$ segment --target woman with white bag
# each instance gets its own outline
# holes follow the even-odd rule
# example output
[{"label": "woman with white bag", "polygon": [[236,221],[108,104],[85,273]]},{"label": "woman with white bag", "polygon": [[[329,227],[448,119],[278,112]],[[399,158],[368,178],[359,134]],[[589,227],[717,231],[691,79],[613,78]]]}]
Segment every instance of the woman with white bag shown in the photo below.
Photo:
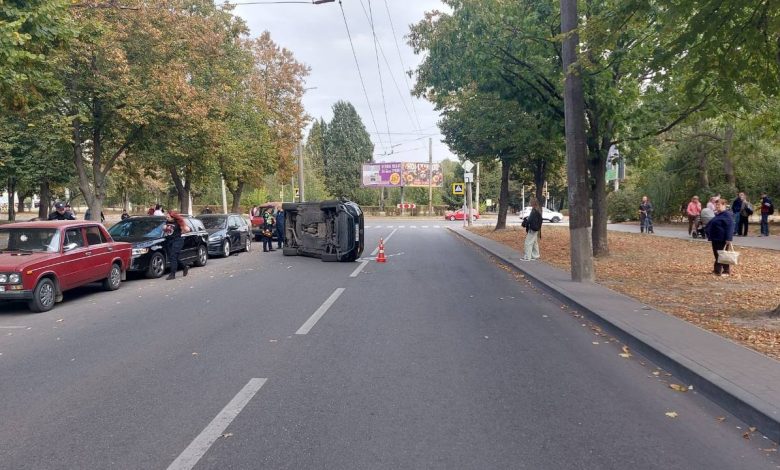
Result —
[{"label": "woman with white bag", "polygon": [[712,245],[712,249],[715,260],[713,274],[720,276],[730,276],[730,264],[726,264],[722,263],[723,259],[719,259],[719,251],[725,251],[726,247],[731,245],[734,233],[734,215],[729,209],[728,201],[722,198],[716,202],[716,216],[705,226],[705,231]]}]

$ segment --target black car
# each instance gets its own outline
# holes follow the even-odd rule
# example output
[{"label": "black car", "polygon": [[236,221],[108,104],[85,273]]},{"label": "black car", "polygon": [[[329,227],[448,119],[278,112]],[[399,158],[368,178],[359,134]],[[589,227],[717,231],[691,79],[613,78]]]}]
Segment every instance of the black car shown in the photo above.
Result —
[{"label": "black car", "polygon": [[[158,278],[162,276],[168,266],[167,244],[163,235],[163,231],[166,221],[165,216],[133,216],[119,222],[110,228],[109,232],[114,240],[132,243],[133,247],[129,271],[142,272],[149,278]],[[190,232],[182,234],[184,243],[180,256],[180,264],[193,264],[198,267],[206,265],[208,254],[208,233],[200,220],[187,216],[183,216],[190,228]]]},{"label": "black car", "polygon": [[284,203],[282,207],[285,214],[285,246],[282,253],[287,256],[300,255],[318,257],[325,261],[355,261],[362,254],[364,246],[364,220],[361,208],[354,202],[343,200],[330,200],[332,201],[297,203]]},{"label": "black car", "polygon": [[228,257],[232,252],[239,251],[248,251],[251,249],[252,237],[248,222],[240,214],[201,214],[198,217],[203,223],[209,235],[208,240],[208,254],[214,256],[219,256]]}]

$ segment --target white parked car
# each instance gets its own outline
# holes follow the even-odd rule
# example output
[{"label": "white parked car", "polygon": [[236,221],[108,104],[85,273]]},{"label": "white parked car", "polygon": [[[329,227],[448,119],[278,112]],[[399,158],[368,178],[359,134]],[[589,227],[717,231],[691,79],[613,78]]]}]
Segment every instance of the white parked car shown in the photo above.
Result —
[{"label": "white parked car", "polygon": [[[543,211],[543,221],[548,222],[557,223],[562,221],[564,217],[561,213],[550,209],[544,208]],[[532,208],[529,206],[524,208],[519,215],[521,220],[529,216],[531,212]]]}]

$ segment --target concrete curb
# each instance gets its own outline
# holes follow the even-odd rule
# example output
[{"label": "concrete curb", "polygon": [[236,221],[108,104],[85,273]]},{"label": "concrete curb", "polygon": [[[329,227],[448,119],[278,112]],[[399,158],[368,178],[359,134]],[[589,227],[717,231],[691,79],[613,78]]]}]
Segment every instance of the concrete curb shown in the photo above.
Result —
[{"label": "concrete curb", "polygon": [[[523,274],[560,300],[574,306],[597,324],[631,348],[690,385],[697,391],[776,442],[780,442],[780,363],[734,342],[667,314],[651,308],[629,297],[596,284],[579,284],[568,280],[569,274],[544,263],[519,261],[520,254],[502,244],[460,228],[449,227],[452,232],[475,245]],[[626,314],[632,311],[642,314]]]}]

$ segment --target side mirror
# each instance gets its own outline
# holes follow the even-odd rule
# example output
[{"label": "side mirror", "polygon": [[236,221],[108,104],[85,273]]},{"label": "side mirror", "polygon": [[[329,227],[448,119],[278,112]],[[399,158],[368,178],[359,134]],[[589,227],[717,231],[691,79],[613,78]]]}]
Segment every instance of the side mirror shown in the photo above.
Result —
[{"label": "side mirror", "polygon": [[78,244],[76,243],[70,243],[64,246],[64,250],[65,252],[70,251],[78,247]]}]

